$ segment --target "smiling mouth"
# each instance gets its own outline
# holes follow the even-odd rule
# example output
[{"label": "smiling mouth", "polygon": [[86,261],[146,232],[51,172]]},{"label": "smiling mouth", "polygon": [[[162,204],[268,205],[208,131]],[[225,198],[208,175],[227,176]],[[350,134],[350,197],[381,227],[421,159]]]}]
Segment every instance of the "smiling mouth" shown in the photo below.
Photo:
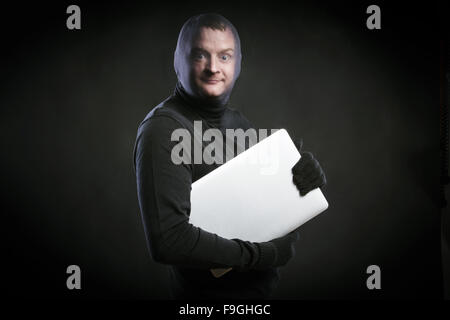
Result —
[{"label": "smiling mouth", "polygon": [[221,80],[213,79],[202,79],[202,81],[208,84],[216,84],[220,82],[221,82]]}]

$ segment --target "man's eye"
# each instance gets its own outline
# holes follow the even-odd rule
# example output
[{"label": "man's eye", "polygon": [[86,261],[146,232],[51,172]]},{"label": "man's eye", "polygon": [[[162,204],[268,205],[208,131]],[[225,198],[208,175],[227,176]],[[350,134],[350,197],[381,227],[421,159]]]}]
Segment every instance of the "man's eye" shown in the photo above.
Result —
[{"label": "man's eye", "polygon": [[221,58],[223,61],[227,61],[231,58],[230,55],[222,55]]},{"label": "man's eye", "polygon": [[196,53],[194,56],[195,59],[200,60],[206,57],[205,56],[203,53]]}]

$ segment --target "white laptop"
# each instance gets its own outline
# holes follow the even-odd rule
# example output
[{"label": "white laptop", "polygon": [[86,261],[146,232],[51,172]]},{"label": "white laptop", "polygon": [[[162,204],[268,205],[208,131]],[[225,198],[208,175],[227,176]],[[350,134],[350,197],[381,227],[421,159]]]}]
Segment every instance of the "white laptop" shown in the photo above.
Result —
[{"label": "white laptop", "polygon": [[302,197],[293,182],[291,169],[301,157],[285,128],[280,129],[192,184],[190,223],[205,230],[228,239],[236,238],[254,242],[264,242],[287,234],[322,212],[328,208],[328,203],[319,188],[313,190],[306,195]]}]

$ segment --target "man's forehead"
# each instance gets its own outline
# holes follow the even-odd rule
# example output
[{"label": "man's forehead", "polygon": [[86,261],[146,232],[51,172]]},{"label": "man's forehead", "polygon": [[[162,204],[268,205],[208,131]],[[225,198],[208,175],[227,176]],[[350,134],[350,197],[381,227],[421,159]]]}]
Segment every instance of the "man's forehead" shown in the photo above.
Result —
[{"label": "man's forehead", "polygon": [[229,27],[223,31],[206,27],[201,27],[197,34],[193,39],[191,47],[193,48],[210,49],[220,50],[235,49],[235,41],[234,36]]}]

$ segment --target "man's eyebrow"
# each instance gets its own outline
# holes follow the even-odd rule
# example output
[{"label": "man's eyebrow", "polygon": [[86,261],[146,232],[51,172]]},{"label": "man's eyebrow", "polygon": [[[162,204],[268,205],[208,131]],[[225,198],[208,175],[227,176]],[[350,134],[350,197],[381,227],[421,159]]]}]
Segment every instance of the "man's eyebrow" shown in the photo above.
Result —
[{"label": "man's eyebrow", "polygon": [[205,49],[198,47],[194,47],[193,46],[192,51],[207,51]]},{"label": "man's eyebrow", "polygon": [[[192,50],[193,51],[207,52],[208,51],[204,49],[199,47],[193,47]],[[227,48],[225,49],[224,49],[220,51],[221,53],[229,51],[233,51],[234,53],[234,49],[232,48]]]}]

